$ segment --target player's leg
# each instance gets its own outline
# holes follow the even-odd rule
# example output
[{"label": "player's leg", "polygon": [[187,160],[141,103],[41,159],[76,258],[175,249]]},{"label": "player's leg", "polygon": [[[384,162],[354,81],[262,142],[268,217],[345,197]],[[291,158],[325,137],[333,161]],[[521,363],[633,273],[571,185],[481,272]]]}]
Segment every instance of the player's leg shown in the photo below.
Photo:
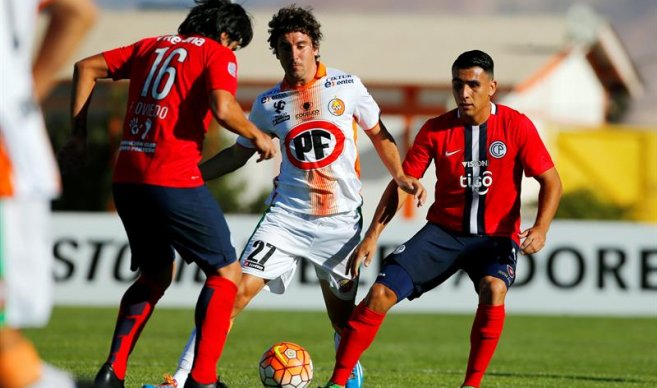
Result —
[{"label": "player's leg", "polygon": [[[176,371],[173,375],[166,373],[163,376],[163,382],[155,384],[143,384],[141,388],[175,388],[183,386],[192,367],[194,359],[194,354],[196,338],[196,330],[193,328],[187,341],[179,358]],[[175,263],[174,265],[174,277],[175,275]]]},{"label": "player's leg", "polygon": [[172,279],[173,263],[157,268],[143,268],[141,273],[137,279],[124,294],[121,300],[108,358],[97,374],[94,383],[96,387],[118,387],[123,385],[126,374],[128,359],[130,354],[134,348],[143,329],[151,316],[155,306],[170,284]]},{"label": "player's leg", "polygon": [[0,199],[0,289],[0,357],[0,387],[48,386],[70,388],[76,385],[70,374],[57,369],[41,360],[35,346],[21,334],[20,329],[30,327],[42,327],[47,324],[53,303],[52,259],[50,242],[50,201],[46,198],[26,198],[18,197]]},{"label": "player's leg", "polygon": [[233,246],[230,241],[230,232],[222,210],[205,185],[188,189],[169,189],[164,192],[168,224],[167,232],[172,238],[172,242],[175,249],[187,263],[195,262],[204,272],[206,279],[199,294],[195,310],[195,323],[196,333],[193,365],[184,386],[196,386],[204,384],[213,384],[217,382],[216,370],[226,339],[238,285],[241,277],[241,269]]},{"label": "player's leg", "polygon": [[[193,330],[183,351],[179,359],[178,366],[172,378],[174,380],[168,379],[165,375],[165,382],[159,385],[144,385],[144,388],[165,388],[174,387],[174,384],[180,387],[184,386],[193,364],[194,360],[196,337],[196,330]],[[249,274],[243,274],[240,280],[237,293],[230,320],[230,327],[232,327],[233,321],[252,299],[262,290],[265,285],[265,279]]]},{"label": "player's leg", "polygon": [[184,386],[194,387],[200,384],[211,384],[217,382],[216,367],[224,347],[230,325],[230,317],[233,307],[241,273],[240,263],[236,260],[216,271],[206,271],[207,278],[197,302],[195,313],[196,333],[195,352],[192,367]]},{"label": "player's leg", "polygon": [[397,303],[406,298],[412,299],[437,286],[456,272],[459,252],[462,246],[437,225],[427,224],[417,234],[387,257],[378,277],[365,298],[355,309],[343,333],[343,337],[336,356],[336,362],[330,382],[343,386],[351,370],[360,356],[372,343],[388,311]]},{"label": "player's leg", "polygon": [[[356,288],[357,280],[343,280],[338,282],[339,288],[331,287],[331,282],[319,276],[320,278],[320,285],[328,315],[334,329],[334,344],[336,353],[341,341],[341,334],[347,323],[355,307]],[[352,371],[346,384],[346,388],[360,388],[363,384],[363,368],[358,360]],[[322,269],[315,268],[318,272]]]},{"label": "player's leg", "polygon": [[156,304],[170,284],[173,274],[174,251],[170,242],[170,234],[167,228],[170,221],[165,209],[168,204],[165,189],[144,185],[114,184],[113,191],[116,207],[127,234],[132,255],[131,260],[131,270],[140,270],[140,275],[124,294],[120,304],[108,358],[96,375],[95,381],[96,387],[121,387],[125,378],[129,355],[133,349]]},{"label": "player's leg", "polygon": [[465,379],[464,380],[463,387],[479,387],[497,346],[503,329],[505,318],[505,299],[508,289],[512,284],[515,278],[516,254],[518,248],[511,240],[505,241],[498,238],[493,238],[486,248],[486,259],[482,261],[482,257],[472,258],[478,262],[483,262],[483,265],[478,267],[470,266],[468,272],[475,283],[479,298],[479,303],[472,326],[470,338],[471,345]]},{"label": "player's leg", "polygon": [[[314,265],[315,271],[320,283],[324,301],[329,318],[335,331],[333,336],[336,352],[341,340],[341,334],[354,309],[358,283],[358,279],[351,279],[345,278],[346,266],[350,254],[359,242],[362,225],[362,218],[359,210],[327,217],[322,217],[316,222],[317,226],[313,238],[313,252],[308,258]],[[363,384],[363,367],[357,361],[346,384],[347,388],[360,388]]]},{"label": "player's leg", "polygon": [[[341,386],[345,386],[351,375],[361,355],[372,343],[387,313],[398,301],[396,292],[391,289],[386,285],[376,282],[370,289],[367,296],[354,310],[341,335],[341,340],[336,355],[336,363],[330,381]],[[392,276],[391,271],[387,276]]]},{"label": "player's leg", "polygon": [[[27,386],[37,381],[41,374],[42,364],[34,345],[25,338],[17,328],[45,325],[50,308],[48,295],[52,295],[49,285],[52,275],[49,263],[51,259],[48,255],[48,248],[43,252],[35,248],[42,243],[41,233],[45,231],[40,228],[40,222],[35,224],[29,208],[30,202],[22,199],[2,199],[0,201],[0,364],[0,386]],[[34,280],[32,268],[37,272]],[[45,271],[45,277],[40,275]],[[44,307],[48,308],[40,312]]]},{"label": "player's leg", "polygon": [[[292,278],[296,268],[298,252],[294,233],[289,233],[290,228],[299,224],[299,220],[295,218],[294,214],[290,214],[277,207],[266,211],[246,245],[241,255],[242,275],[231,313],[230,323],[231,327],[234,318],[243,310],[253,297],[266,287],[269,291],[280,294],[284,293]],[[180,359],[178,368],[173,377],[178,387],[184,386],[196,353],[195,329]],[[174,384],[166,382],[159,385],[144,385],[145,388],[169,388]],[[287,251],[292,246],[293,250]]]}]

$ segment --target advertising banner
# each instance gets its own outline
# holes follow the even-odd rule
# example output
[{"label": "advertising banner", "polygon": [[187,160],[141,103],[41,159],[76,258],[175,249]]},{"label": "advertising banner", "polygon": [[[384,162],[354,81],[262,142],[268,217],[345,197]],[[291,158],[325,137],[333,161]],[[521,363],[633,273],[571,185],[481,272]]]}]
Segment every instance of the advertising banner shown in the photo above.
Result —
[{"label": "advertising banner", "polygon": [[[515,283],[509,292],[506,303],[508,312],[522,314],[627,315],[657,317],[657,225],[611,222],[554,221],[545,248],[535,255],[519,256]],[[137,276],[129,270],[130,248],[118,215],[111,213],[55,213],[53,223],[53,252],[55,263],[55,302],[59,305],[118,305],[122,294]],[[404,301],[395,307],[395,311],[432,312],[473,312],[478,298],[466,273],[457,273],[445,283],[412,302]],[[303,262],[286,294],[277,296],[264,291],[252,301],[249,308],[299,310],[324,310],[321,293],[313,268]],[[407,222],[395,219],[385,230],[379,241],[379,251],[370,268],[363,268],[357,301],[363,298],[375,278],[383,258],[408,239],[423,226],[423,222]],[[186,265],[177,257],[177,271],[173,283],[160,302],[160,306],[193,307],[204,279],[202,272],[194,265]],[[260,218],[255,216],[229,216],[228,220],[234,245],[239,255]]]}]

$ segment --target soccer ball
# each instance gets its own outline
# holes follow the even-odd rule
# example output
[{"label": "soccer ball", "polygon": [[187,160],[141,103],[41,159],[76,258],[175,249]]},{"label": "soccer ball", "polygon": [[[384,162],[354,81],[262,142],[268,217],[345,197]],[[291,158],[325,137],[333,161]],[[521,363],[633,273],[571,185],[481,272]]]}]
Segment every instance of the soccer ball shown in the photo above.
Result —
[{"label": "soccer ball", "polygon": [[297,344],[289,342],[280,342],[273,345],[265,351],[260,360],[259,365],[259,373],[262,384],[266,387],[289,388],[303,388],[308,386],[313,377],[313,365],[309,353],[301,346]]}]

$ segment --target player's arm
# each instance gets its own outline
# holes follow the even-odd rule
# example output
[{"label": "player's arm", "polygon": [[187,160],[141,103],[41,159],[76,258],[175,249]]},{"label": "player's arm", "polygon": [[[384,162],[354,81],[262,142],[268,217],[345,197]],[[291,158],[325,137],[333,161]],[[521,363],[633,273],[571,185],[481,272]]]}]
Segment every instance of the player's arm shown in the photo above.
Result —
[{"label": "player's arm", "polygon": [[109,69],[104,57],[101,53],[76,62],[72,79],[71,115],[72,123],[72,138],[58,151],[58,157],[61,169],[64,174],[75,170],[81,165],[86,153],[87,127],[87,122],[88,110],[91,100],[92,94],[98,79],[109,77]]},{"label": "player's arm", "polygon": [[533,226],[521,232],[520,238],[524,240],[521,245],[521,249],[524,254],[529,254],[536,253],[544,247],[548,230],[558,208],[562,192],[562,185],[560,177],[555,167],[553,167],[548,170],[536,176],[535,179],[539,182],[540,188],[538,196],[538,206],[537,215]]},{"label": "player's arm", "polygon": [[33,67],[33,71],[35,94],[37,100],[40,104],[48,94],[54,85],[59,71],[73,53],[96,19],[96,7],[90,0],[55,0],[48,3],[46,8],[50,15],[50,19],[43,40],[37,53]]},{"label": "player's arm", "polygon": [[379,237],[387,225],[393,218],[396,213],[403,205],[410,194],[403,190],[392,180],[385,189],[379,202],[369,227],[365,235],[359,244],[352,253],[347,264],[347,274],[355,277],[359,275],[360,264],[364,264],[368,268],[376,252],[376,246]]},{"label": "player's arm", "polygon": [[87,122],[88,110],[93,92],[95,88],[97,80],[109,77],[109,68],[107,62],[102,54],[97,54],[76,62],[72,79],[71,115],[73,122],[73,136],[86,139],[87,131]]},{"label": "player's arm", "polygon": [[381,160],[392,176],[397,185],[403,190],[410,194],[414,195],[417,201],[417,205],[421,206],[424,202],[426,198],[426,191],[422,184],[415,178],[405,174],[402,167],[400,155],[394,139],[382,122],[380,120],[374,127],[367,131],[365,131],[373,144]]},{"label": "player's arm", "polygon": [[205,181],[218,178],[224,175],[234,171],[241,167],[252,157],[256,150],[252,148],[248,148],[236,143],[233,145],[223,150],[211,158],[202,163],[199,167]]},{"label": "player's arm", "polygon": [[227,90],[216,89],[210,92],[210,105],[215,118],[219,124],[230,131],[250,140],[255,147],[259,155],[257,162],[274,157],[276,153],[276,148],[272,141],[271,137],[261,131],[250,121],[245,116],[241,107],[233,95]]}]

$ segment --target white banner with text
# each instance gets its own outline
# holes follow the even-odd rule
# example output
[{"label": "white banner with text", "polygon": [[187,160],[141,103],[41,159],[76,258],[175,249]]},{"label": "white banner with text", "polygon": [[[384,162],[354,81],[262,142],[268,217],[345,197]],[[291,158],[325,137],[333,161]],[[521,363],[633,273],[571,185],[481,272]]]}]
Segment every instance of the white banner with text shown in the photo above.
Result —
[{"label": "white banner with text", "polygon": [[[610,222],[554,221],[545,248],[535,255],[519,256],[515,283],[507,295],[507,312],[523,314],[628,315],[657,317],[657,225]],[[129,269],[130,251],[126,235],[118,216],[113,213],[59,213],[53,216],[53,252],[55,263],[55,303],[59,305],[118,305],[123,293],[137,275]],[[445,283],[414,301],[403,301],[393,310],[415,312],[473,312],[478,301],[472,284],[465,273],[457,273]],[[291,286],[283,296],[263,292],[254,299],[248,308],[300,310],[322,310],[324,305],[314,270],[304,262],[297,272]],[[362,299],[375,278],[383,258],[422,227],[424,223],[395,220],[385,230],[379,241],[379,251],[371,266],[363,269],[357,299]],[[181,259],[177,257],[178,269],[174,281],[160,302],[159,306],[194,307],[204,276],[195,265],[180,265]],[[260,218],[255,216],[228,216],[234,246],[239,254]]]}]

